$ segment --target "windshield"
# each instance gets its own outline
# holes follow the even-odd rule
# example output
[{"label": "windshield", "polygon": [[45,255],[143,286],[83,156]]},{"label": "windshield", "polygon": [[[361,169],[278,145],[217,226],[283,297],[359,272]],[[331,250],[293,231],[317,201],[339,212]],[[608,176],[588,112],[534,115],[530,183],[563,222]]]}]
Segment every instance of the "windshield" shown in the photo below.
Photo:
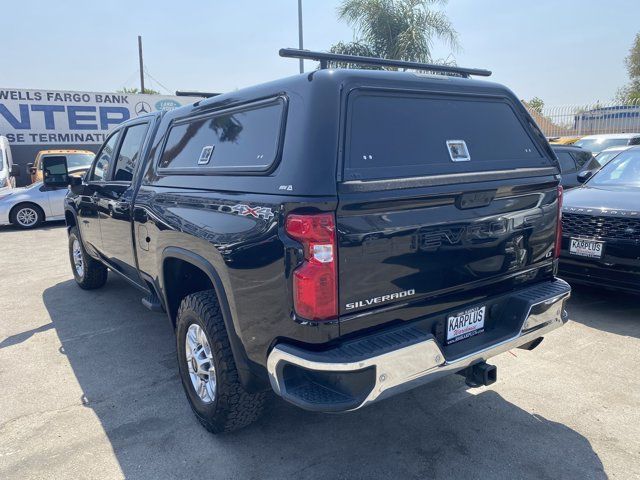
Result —
[{"label": "windshield", "polygon": [[600,169],[588,182],[589,186],[596,187],[640,187],[640,149],[633,149],[621,153]]},{"label": "windshield", "polygon": [[[42,158],[51,158],[66,157],[67,161],[67,166],[69,171],[80,169],[88,169],[90,166],[94,158],[95,154],[75,153],[70,154],[58,155],[48,155]],[[39,169],[42,170],[42,162],[40,162]]]},{"label": "windshield", "polygon": [[583,148],[592,152],[600,152],[608,148],[616,146],[621,146],[628,145],[630,139],[626,138],[610,138],[608,139],[582,139],[577,141],[574,145]]},{"label": "windshield", "polygon": [[622,150],[615,150],[611,151],[603,151],[599,153],[596,157],[596,159],[601,166],[605,165],[611,160],[621,153]]}]

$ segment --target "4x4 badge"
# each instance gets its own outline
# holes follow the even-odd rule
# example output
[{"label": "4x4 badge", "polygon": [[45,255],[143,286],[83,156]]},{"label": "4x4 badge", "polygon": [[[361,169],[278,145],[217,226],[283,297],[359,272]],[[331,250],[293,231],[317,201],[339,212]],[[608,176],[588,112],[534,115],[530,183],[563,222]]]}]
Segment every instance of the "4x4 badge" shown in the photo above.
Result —
[{"label": "4x4 badge", "polygon": [[251,207],[245,204],[238,204],[231,207],[231,211],[238,214],[242,216],[251,216],[255,218],[261,218],[267,220],[275,216],[274,215],[271,208],[258,206],[256,207]]}]

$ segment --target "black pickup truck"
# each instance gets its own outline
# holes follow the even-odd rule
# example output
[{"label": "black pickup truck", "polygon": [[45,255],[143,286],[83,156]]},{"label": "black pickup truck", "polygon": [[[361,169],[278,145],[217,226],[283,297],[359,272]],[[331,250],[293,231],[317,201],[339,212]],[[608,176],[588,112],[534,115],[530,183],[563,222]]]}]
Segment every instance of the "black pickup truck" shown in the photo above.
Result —
[{"label": "black pickup truck", "polygon": [[[491,384],[497,371],[485,360],[515,347],[534,349],[545,334],[567,321],[563,306],[571,291],[567,283],[555,277],[559,249],[561,193],[558,162],[541,132],[513,93],[501,85],[468,78],[488,71],[284,50],[282,56],[303,56],[321,61],[319,70],[209,98],[176,110],[139,117],[117,127],[110,134],[83,180],[68,176],[63,160],[44,163],[45,184],[71,186],[65,206],[71,264],[77,285],[88,290],[104,286],[110,269],[144,292],[143,304],[153,311],[164,311],[175,327],[179,370],[188,400],[201,423],[212,432],[232,431],[257,419],[268,390],[305,409],[328,412],[349,411],[451,373],[462,373],[470,386]],[[335,60],[396,67],[392,70],[326,68]],[[412,67],[426,73],[399,70]]]}]

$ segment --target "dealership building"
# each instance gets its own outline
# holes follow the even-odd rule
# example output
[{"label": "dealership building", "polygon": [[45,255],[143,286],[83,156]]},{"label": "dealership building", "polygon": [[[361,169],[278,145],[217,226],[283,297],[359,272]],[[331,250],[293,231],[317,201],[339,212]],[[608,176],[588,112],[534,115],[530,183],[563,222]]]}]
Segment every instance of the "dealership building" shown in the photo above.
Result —
[{"label": "dealership building", "polygon": [[131,118],[156,111],[169,110],[200,100],[200,97],[194,97],[117,93],[82,92],[24,89],[0,88],[0,135],[8,137],[14,163],[20,165],[21,175],[16,179],[19,186],[28,183],[26,164],[33,162],[37,153],[42,150],[57,149],[79,149],[96,151],[105,139],[110,129]]}]

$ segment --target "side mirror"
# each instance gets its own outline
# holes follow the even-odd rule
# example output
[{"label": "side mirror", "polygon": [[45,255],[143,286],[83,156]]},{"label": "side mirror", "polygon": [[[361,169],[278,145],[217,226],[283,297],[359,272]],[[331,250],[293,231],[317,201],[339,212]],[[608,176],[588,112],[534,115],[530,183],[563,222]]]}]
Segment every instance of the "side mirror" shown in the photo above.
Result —
[{"label": "side mirror", "polygon": [[36,170],[33,163],[29,163],[26,165],[27,171],[31,174],[35,174],[36,172]]},{"label": "side mirror", "polygon": [[10,176],[15,177],[21,176],[20,175],[20,169],[19,165],[15,164],[12,164],[10,170]]},{"label": "side mirror", "polygon": [[577,179],[579,183],[583,183],[593,176],[594,172],[594,170],[585,170],[580,172],[579,172],[577,176]]},{"label": "side mirror", "polygon": [[66,159],[66,157],[58,156],[54,156],[42,159],[43,175],[43,184],[50,187],[64,187],[68,186],[70,182],[69,177]]}]

